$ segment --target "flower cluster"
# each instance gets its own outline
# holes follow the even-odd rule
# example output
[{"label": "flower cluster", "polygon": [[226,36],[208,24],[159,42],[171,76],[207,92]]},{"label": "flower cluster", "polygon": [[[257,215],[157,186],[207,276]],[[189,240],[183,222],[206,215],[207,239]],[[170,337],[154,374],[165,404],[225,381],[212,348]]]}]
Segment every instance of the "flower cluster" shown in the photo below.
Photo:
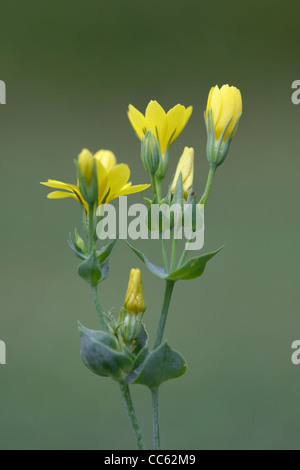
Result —
[{"label": "flower cluster", "polygon": [[[119,383],[139,448],[145,449],[144,439],[133,406],[129,386],[135,384],[147,385],[152,394],[154,425],[154,448],[160,449],[159,410],[159,388],[164,382],[184,375],[187,366],[184,358],[163,340],[168,313],[175,284],[179,281],[186,281],[198,278],[204,273],[207,264],[221,249],[187,259],[188,251],[186,246],[178,257],[177,230],[182,223],[189,207],[195,217],[203,209],[208,200],[216,170],[225,160],[242,115],[242,100],[240,91],[234,87],[225,85],[220,88],[216,86],[211,89],[204,116],[207,130],[207,144],[206,151],[209,167],[207,183],[201,198],[197,198],[195,187],[194,149],[186,145],[178,162],[176,172],[168,182],[168,188],[165,194],[163,184],[168,172],[169,155],[172,144],[186,126],[192,114],[193,108],[178,104],[167,112],[155,101],[149,102],[144,115],[133,106],[129,105],[128,118],[141,143],[141,160],[151,182],[132,186],[130,179],[131,172],[127,164],[118,164],[114,153],[109,150],[101,150],[93,154],[87,149],[82,150],[75,162],[77,178],[76,184],[70,184],[51,179],[41,184],[56,190],[47,195],[49,199],[73,198],[79,202],[83,211],[83,238],[75,229],[75,239],[70,235],[69,244],[73,252],[81,262],[77,272],[91,287],[100,324],[101,330],[91,330],[79,324],[81,343],[81,354],[84,364],[95,374],[102,377],[110,377]],[[103,219],[102,212],[97,210],[98,206],[102,206],[117,198],[144,191],[151,187],[153,193],[152,198],[145,197],[148,229],[153,230],[151,214],[154,206],[165,207],[174,214],[170,221],[170,246],[167,246],[163,233],[163,222],[159,220],[155,229],[161,242],[162,266],[158,266],[148,259],[145,254],[127,243],[148,270],[165,283],[165,293],[153,349],[149,347],[149,338],[143,321],[146,308],[141,271],[137,268],[131,270],[125,300],[116,318],[110,310],[103,312],[97,287],[109,276],[109,259],[115,245],[115,239],[105,246],[97,248],[96,222]],[[192,219],[187,246],[191,242],[194,224]]]}]

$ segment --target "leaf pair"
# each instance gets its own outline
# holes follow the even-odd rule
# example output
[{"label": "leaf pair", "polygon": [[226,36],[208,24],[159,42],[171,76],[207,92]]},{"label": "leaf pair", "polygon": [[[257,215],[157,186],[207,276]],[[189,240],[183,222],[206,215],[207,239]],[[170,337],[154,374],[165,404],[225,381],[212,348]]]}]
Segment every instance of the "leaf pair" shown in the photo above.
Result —
[{"label": "leaf pair", "polygon": [[169,281],[190,280],[195,279],[201,276],[205,269],[207,262],[211,259],[218,253],[222,250],[223,246],[214,252],[210,253],[197,257],[191,259],[184,263],[184,265],[176,269],[172,272],[168,273],[162,268],[154,264],[140,251],[135,248],[127,242],[127,243],[132,250],[143,262],[152,273],[156,276],[162,279]]},{"label": "leaf pair", "polygon": [[157,388],[165,381],[179,377],[185,373],[186,369],[186,362],[180,354],[172,349],[165,343],[153,351],[149,353],[148,344],[148,335],[143,326],[136,339],[134,352],[130,352],[126,347],[120,344],[116,336],[112,334],[99,331],[90,330],[79,324],[80,335],[81,339],[81,353],[84,364],[93,372],[98,375],[104,377],[109,376],[118,381],[125,380],[129,383],[134,384],[141,384],[149,387],[150,389]]},{"label": "leaf pair", "polygon": [[109,261],[108,259],[112,251],[117,240],[112,240],[108,245],[104,246],[101,250],[96,252],[89,255],[85,246],[84,240],[79,236],[77,230],[75,232],[75,241],[72,237],[70,233],[68,243],[73,252],[79,259],[83,260],[78,269],[78,273],[80,277],[93,286],[106,279],[109,273]]}]

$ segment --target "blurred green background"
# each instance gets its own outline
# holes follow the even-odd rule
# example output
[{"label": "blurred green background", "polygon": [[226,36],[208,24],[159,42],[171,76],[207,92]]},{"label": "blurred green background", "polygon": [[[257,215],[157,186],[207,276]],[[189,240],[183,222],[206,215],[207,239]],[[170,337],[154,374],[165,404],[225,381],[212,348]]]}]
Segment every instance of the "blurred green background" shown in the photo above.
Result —
[{"label": "blurred green background", "polygon": [[[116,382],[95,377],[84,367],[80,359],[77,320],[94,329],[98,324],[89,289],[76,275],[77,263],[66,243],[68,233],[80,225],[80,209],[74,201],[47,201],[47,190],[38,184],[48,178],[75,181],[73,161],[82,148],[109,148],[131,166],[133,183],[148,182],[139,157],[139,143],[125,115],[130,102],[143,111],[150,99],[156,99],[167,109],[178,103],[195,106],[191,121],[174,145],[171,156],[170,177],[185,144],[196,148],[196,189],[200,195],[205,183],[208,167],[205,156],[206,134],[202,115],[211,85],[228,83],[241,88],[245,113],[225,164],[219,169],[206,213],[206,251],[225,245],[225,249],[210,263],[202,279],[177,285],[166,333],[169,343],[186,357],[189,367],[185,377],[162,386],[161,399],[162,441],[164,449],[300,449],[300,368],[291,364],[291,343],[300,337],[299,292],[299,143],[300,108],[291,104],[291,83],[299,77],[299,0],[223,1],[170,0],[145,2],[138,0],[74,0],[70,2],[59,0],[11,0],[0,4],[1,29],[0,79],[7,84],[7,105],[0,107],[1,135],[0,139],[2,216],[1,229],[1,284],[0,338],[7,344],[7,366],[0,366],[0,449],[131,449],[135,444]],[[101,287],[102,303],[106,309],[122,305],[130,268],[142,265],[123,243],[118,244],[111,258],[111,276]],[[163,285],[143,268],[145,297],[149,306],[144,319],[153,338],[163,295]],[[152,438],[150,392],[138,385],[132,391],[149,446]],[[157,244],[138,244],[154,259],[158,260]]]}]

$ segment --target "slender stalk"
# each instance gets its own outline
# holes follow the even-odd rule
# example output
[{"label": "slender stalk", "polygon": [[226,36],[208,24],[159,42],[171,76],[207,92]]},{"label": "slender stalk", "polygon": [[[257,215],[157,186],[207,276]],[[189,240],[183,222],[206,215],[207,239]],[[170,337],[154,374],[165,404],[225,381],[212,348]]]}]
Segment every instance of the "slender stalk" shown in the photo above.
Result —
[{"label": "slender stalk", "polygon": [[93,286],[92,287],[92,292],[95,304],[97,310],[98,316],[100,322],[101,328],[104,331],[108,331],[107,324],[105,318],[104,312],[103,312],[99,297],[98,292],[97,286],[95,285]]},{"label": "slender stalk", "polygon": [[166,281],[166,285],[164,301],[162,309],[160,318],[157,332],[154,347],[154,349],[158,348],[161,345],[164,333],[167,318],[171,300],[172,295],[175,283],[174,281]]},{"label": "slender stalk", "polygon": [[167,255],[165,239],[164,240],[163,235],[164,234],[160,233],[161,246],[163,262],[164,266],[166,272],[168,272],[168,259]]},{"label": "slender stalk", "polygon": [[157,197],[157,181],[155,177],[156,176],[151,176],[151,181],[153,193],[154,199],[158,198]]},{"label": "slender stalk", "polygon": [[156,450],[160,450],[160,420],[159,399],[159,388],[155,388],[151,390],[152,396],[153,418],[153,435],[154,449]]},{"label": "slender stalk", "polygon": [[123,381],[120,382],[120,387],[122,395],[123,396],[127,411],[130,422],[136,439],[139,450],[144,450],[146,449],[141,429],[137,419],[130,392],[129,387],[127,383]]},{"label": "slender stalk", "polygon": [[171,259],[170,268],[170,272],[173,272],[175,268],[176,264],[176,254],[177,244],[177,240],[174,235],[176,235],[173,233],[171,249]]},{"label": "slender stalk", "polygon": [[200,201],[200,204],[202,204],[206,205],[211,189],[213,181],[216,171],[216,167],[212,166],[210,166],[210,168],[207,181],[205,190],[202,197]]},{"label": "slender stalk", "polygon": [[162,183],[161,179],[157,178],[156,181],[156,187],[158,202],[162,201],[161,200],[162,188],[161,189]]},{"label": "slender stalk", "polygon": [[89,253],[92,254],[95,249],[94,226],[94,206],[92,203],[89,207],[88,218],[89,238]]}]

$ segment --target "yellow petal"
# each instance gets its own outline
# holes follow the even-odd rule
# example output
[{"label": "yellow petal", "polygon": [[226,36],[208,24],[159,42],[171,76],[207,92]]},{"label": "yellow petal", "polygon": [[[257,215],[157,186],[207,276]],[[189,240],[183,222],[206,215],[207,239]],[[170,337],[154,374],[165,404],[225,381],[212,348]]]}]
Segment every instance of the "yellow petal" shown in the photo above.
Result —
[{"label": "yellow petal", "polygon": [[193,110],[193,106],[189,106],[186,110],[185,117],[185,121],[184,128],[185,126],[188,122],[192,114]]},{"label": "yellow petal", "polygon": [[47,196],[48,199],[56,199],[73,198],[77,200],[79,200],[77,196],[73,193],[61,191],[56,191],[49,193]]},{"label": "yellow petal", "polygon": [[216,87],[212,87],[209,93],[207,103],[207,114],[210,109],[211,109],[212,105],[212,95],[214,91],[214,88]]},{"label": "yellow petal", "polygon": [[193,108],[191,106],[187,110],[183,105],[178,104],[169,111],[167,115],[168,123],[167,141],[165,144],[166,146],[171,137],[171,144],[177,138],[184,128],[188,121],[192,113]]},{"label": "yellow petal", "polygon": [[141,112],[137,110],[134,106],[130,105],[129,104],[128,117],[132,126],[140,139],[141,140],[143,139],[144,135],[144,129],[147,129],[148,127],[147,121]]},{"label": "yellow petal", "polygon": [[228,85],[223,85],[220,91],[221,97],[221,109],[220,113],[219,118],[216,124],[216,138],[218,139],[222,133],[222,132],[227,125],[231,118],[231,121],[225,134],[224,140],[226,140],[229,135],[232,131],[235,125],[233,118],[234,118],[235,100],[235,94],[233,88]]},{"label": "yellow petal", "polygon": [[[241,93],[239,89],[235,88],[235,108],[233,120],[235,126],[239,119],[242,113],[242,98]],[[237,127],[236,129],[231,138],[233,138],[237,130]]]},{"label": "yellow petal", "polygon": [[108,186],[110,190],[107,200],[108,203],[113,199],[118,197],[121,190],[127,183],[130,177],[130,170],[127,164],[123,164],[117,165],[108,172]]},{"label": "yellow petal", "polygon": [[166,113],[160,104],[156,101],[150,101],[147,107],[145,116],[148,125],[148,129],[156,136],[157,131],[162,151],[164,152],[163,148],[163,144],[165,141],[166,134],[168,129],[168,124],[167,117]]},{"label": "yellow petal", "polygon": [[115,156],[114,153],[109,150],[99,150],[94,156],[95,159],[101,162],[104,167],[107,171],[113,167],[117,164],[117,161]]},{"label": "yellow petal", "polygon": [[190,190],[193,184],[194,174],[194,149],[192,148],[185,147],[184,151],[178,163],[176,171],[171,190],[172,194],[174,194],[177,182],[181,173],[182,178],[184,193],[185,198],[187,198]]},{"label": "yellow petal", "polygon": [[[211,109],[212,110],[213,118],[213,122],[215,129],[216,134],[218,133],[217,129],[217,125],[221,110],[222,102],[220,90],[218,86],[215,86],[213,90],[211,97],[211,106],[209,110]],[[217,140],[218,138],[220,136],[217,136]]]},{"label": "yellow petal", "polygon": [[142,313],[146,310],[144,299],[143,288],[142,284],[141,271],[138,269],[131,269],[130,277],[127,292],[125,298],[125,309],[129,312],[133,314],[137,314]]},{"label": "yellow petal", "polygon": [[107,171],[101,162],[97,159],[96,160],[97,174],[98,194],[98,201],[99,205],[101,205],[105,196],[107,193],[109,188],[108,187],[108,173]]},{"label": "yellow petal", "polygon": [[46,182],[42,182],[41,184],[51,188],[68,190],[71,191],[77,190],[78,192],[78,187],[75,185],[68,184],[55,180],[50,179]]},{"label": "yellow petal", "polygon": [[133,194],[139,192],[141,192],[147,189],[152,185],[148,184],[140,184],[142,185],[137,185],[133,186],[129,185],[125,185],[121,190],[120,189],[119,196],[123,196]]}]

